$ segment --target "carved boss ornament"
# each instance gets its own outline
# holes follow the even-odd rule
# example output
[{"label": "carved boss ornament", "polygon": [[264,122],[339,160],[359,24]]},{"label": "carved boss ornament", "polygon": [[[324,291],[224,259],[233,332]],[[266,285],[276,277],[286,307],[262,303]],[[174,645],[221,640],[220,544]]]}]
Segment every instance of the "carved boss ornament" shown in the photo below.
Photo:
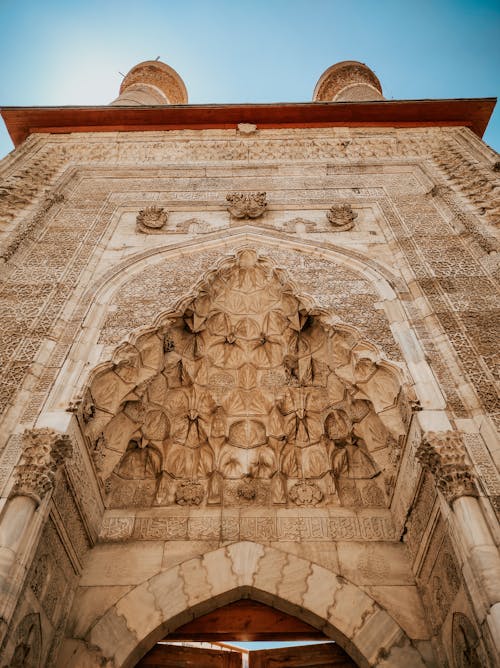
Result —
[{"label": "carved boss ornament", "polygon": [[378,361],[376,349],[349,328],[330,325],[330,316],[299,296],[283,271],[251,249],[244,249],[208,273],[198,286],[196,294],[183,300],[177,311],[165,316],[156,330],[149,330],[118,349],[113,362],[96,374],[83,401],[96,408],[83,426],[102,481],[109,481],[108,503],[114,507],[180,504],[185,505],[270,504],[387,506],[386,485],[393,478],[399,452],[398,443],[406,430],[400,382],[393,366]]},{"label": "carved boss ornament", "polygon": [[237,218],[249,218],[254,219],[260,217],[265,211],[267,207],[266,196],[266,192],[256,192],[254,193],[231,193],[226,196],[226,199],[229,203],[227,208],[231,215]]},{"label": "carved boss ornament", "polygon": [[136,223],[137,231],[144,233],[156,233],[166,225],[169,214],[163,207],[151,206],[141,210],[139,212],[136,219]]},{"label": "carved boss ornament", "polygon": [[354,227],[354,221],[357,217],[359,215],[353,212],[351,205],[347,204],[343,204],[341,205],[335,205],[330,208],[326,214],[328,220],[332,227],[332,231],[346,231]]}]

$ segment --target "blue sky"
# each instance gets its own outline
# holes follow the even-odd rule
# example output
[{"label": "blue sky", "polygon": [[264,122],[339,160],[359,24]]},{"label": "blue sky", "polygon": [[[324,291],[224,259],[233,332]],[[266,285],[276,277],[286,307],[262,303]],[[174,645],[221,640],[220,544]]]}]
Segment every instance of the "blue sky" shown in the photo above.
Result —
[{"label": "blue sky", "polygon": [[[140,0],[0,0],[0,105],[105,105],[117,96],[122,74],[140,61],[159,57],[176,69],[185,81],[191,103],[309,101],[317,79],[328,66],[343,59],[362,60],[378,74],[387,99],[406,99],[498,96],[500,88],[500,0],[419,0],[358,0],[354,2],[334,0]],[[500,112],[496,109],[484,140],[500,151]],[[2,123],[0,134],[0,157],[13,148]]]}]

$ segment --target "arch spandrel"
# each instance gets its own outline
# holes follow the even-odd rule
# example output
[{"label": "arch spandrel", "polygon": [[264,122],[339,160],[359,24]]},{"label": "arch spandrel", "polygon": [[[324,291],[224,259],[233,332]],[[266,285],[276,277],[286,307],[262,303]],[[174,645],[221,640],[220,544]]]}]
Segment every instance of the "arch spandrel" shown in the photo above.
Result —
[{"label": "arch spandrel", "polygon": [[113,361],[95,370],[81,406],[80,420],[107,496],[108,507],[257,505],[274,506],[388,506],[402,441],[406,432],[409,412],[399,368],[382,358],[376,346],[362,337],[354,327],[340,323],[337,313],[316,306],[310,297],[301,296],[285,271],[250,248],[243,248],[207,273],[190,296],[184,297],[173,310],[159,317],[152,328],[140,330],[114,352]]}]

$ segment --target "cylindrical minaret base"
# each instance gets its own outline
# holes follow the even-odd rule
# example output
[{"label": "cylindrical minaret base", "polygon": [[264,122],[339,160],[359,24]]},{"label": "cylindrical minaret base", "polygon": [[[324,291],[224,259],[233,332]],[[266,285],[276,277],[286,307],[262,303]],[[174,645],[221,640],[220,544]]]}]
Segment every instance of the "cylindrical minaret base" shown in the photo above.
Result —
[{"label": "cylindrical minaret base", "polygon": [[114,106],[141,106],[175,104],[187,104],[188,98],[187,91],[183,81],[174,69],[159,61],[145,61],[133,67],[124,78],[120,88],[120,96],[110,104]]},{"label": "cylindrical minaret base", "polygon": [[342,61],[328,68],[320,77],[313,93],[313,101],[353,102],[358,101],[370,101],[383,100],[382,89],[380,82],[373,71],[364,64],[356,61]]}]

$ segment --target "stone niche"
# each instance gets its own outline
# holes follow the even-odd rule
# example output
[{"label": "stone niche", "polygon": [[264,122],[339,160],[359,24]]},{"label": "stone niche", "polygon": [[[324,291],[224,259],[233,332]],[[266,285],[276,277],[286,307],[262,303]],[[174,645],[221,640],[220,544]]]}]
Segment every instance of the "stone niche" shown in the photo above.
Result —
[{"label": "stone niche", "polygon": [[388,507],[407,427],[409,411],[396,366],[381,360],[374,345],[361,338],[354,328],[334,322],[332,315],[297,295],[285,272],[251,249],[243,249],[208,273],[175,311],[159,318],[156,327],[140,331],[131,342],[120,345],[112,361],[100,367],[92,377],[81,404],[80,421],[104,491],[108,508],[178,506],[354,507]]}]

